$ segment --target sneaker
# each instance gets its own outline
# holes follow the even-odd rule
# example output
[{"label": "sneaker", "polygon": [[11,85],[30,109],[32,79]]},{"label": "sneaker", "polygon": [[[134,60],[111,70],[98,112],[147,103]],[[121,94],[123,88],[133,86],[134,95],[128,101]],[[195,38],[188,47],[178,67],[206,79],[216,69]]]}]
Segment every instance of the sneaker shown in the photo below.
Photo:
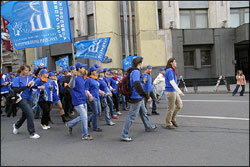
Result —
[{"label": "sneaker", "polygon": [[73,128],[69,127],[68,123],[65,123],[65,126],[69,128],[68,129],[69,135],[72,135],[72,129]]},{"label": "sneaker", "polygon": [[121,137],[121,139],[120,137],[121,141],[125,141],[128,142],[133,141],[131,137],[126,137],[128,138]]},{"label": "sneaker", "polygon": [[167,129],[175,129],[177,128],[173,125],[169,126],[166,126]]},{"label": "sneaker", "polygon": [[69,113],[71,114],[69,115],[74,116],[75,114],[75,112],[73,111]]},{"label": "sneaker", "polygon": [[93,129],[93,131],[100,132],[102,132],[102,129],[100,128],[96,128],[98,129]]},{"label": "sneaker", "polygon": [[157,112],[155,111],[151,113],[153,114],[151,115],[161,115]]},{"label": "sneaker", "polygon": [[35,139],[37,139],[41,137],[37,134],[35,133],[31,135],[30,134],[30,138]]},{"label": "sneaker", "polygon": [[179,126],[176,121],[172,121],[173,126],[178,127]]},{"label": "sneaker", "polygon": [[47,128],[48,129],[52,128],[48,125]]},{"label": "sneaker", "polygon": [[123,114],[119,111],[118,110],[117,115],[121,115]]},{"label": "sneaker", "polygon": [[112,119],[116,119],[120,118],[116,115],[111,116]]},{"label": "sneaker", "polygon": [[15,124],[13,124],[13,134],[18,134],[18,130],[15,126]]},{"label": "sneaker", "polygon": [[112,122],[110,122],[106,124],[112,126],[115,125],[115,123],[111,121]]},{"label": "sneaker", "polygon": [[145,129],[146,132],[152,132],[156,130],[157,126],[155,125],[150,129]]},{"label": "sneaker", "polygon": [[45,125],[40,124],[42,125],[41,126],[43,130],[47,130],[49,128]]},{"label": "sneaker", "polygon": [[81,138],[83,139],[81,140],[93,140],[93,137],[89,135]]}]

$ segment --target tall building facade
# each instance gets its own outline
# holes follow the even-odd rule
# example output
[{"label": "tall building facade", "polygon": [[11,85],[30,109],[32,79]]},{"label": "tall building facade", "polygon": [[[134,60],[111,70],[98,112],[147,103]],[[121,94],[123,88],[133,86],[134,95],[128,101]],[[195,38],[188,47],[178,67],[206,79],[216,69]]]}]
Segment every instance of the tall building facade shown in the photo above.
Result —
[{"label": "tall building facade", "polygon": [[[144,56],[144,66],[152,65],[154,70],[153,76],[157,75],[159,68],[166,66],[167,60],[171,57],[175,57],[178,64],[177,73],[188,80],[198,80],[206,84],[209,78],[217,78],[221,75],[226,76],[233,83],[236,70],[241,69],[248,75],[249,47],[249,1],[69,1],[71,23],[74,42],[78,41],[103,37],[111,37],[110,45],[107,51],[107,56],[113,59],[112,63],[104,64],[93,60],[83,59],[79,59],[75,60],[92,65],[97,63],[103,68],[107,67],[112,68],[122,68],[122,61],[126,56],[133,55]],[[26,62],[31,65],[33,60],[45,57],[49,57],[49,70],[55,70],[55,61],[65,56],[69,56],[72,63],[72,46],[70,43],[58,44],[45,47],[26,49]]]}]

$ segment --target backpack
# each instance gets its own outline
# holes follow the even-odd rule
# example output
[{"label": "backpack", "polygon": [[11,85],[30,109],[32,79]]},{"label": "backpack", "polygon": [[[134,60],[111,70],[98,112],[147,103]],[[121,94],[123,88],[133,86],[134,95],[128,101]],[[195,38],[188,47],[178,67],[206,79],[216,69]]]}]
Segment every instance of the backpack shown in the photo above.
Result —
[{"label": "backpack", "polygon": [[130,85],[130,76],[131,72],[135,69],[130,68],[130,70],[129,68],[125,77],[123,77],[123,78],[118,84],[118,89],[120,93],[120,94],[124,95],[126,99],[129,99],[132,94],[132,87]]}]

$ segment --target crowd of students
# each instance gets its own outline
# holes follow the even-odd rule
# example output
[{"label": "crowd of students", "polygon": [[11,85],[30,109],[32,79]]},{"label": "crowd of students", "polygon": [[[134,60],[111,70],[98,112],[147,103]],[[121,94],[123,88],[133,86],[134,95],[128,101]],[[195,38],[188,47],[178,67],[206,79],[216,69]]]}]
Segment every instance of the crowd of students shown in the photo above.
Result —
[{"label": "crowd of students", "polygon": [[[27,128],[31,138],[37,139],[41,137],[35,132],[34,119],[41,119],[41,129],[46,130],[51,128],[52,119],[50,113],[54,104],[59,110],[62,121],[66,126],[70,134],[72,134],[73,128],[79,121],[81,123],[82,137],[83,140],[92,140],[93,138],[88,131],[90,127],[95,132],[102,132],[102,128],[98,125],[98,117],[104,116],[107,125],[114,126],[115,124],[111,119],[118,119],[122,112],[120,111],[129,111],[120,135],[121,140],[126,141],[133,141],[129,134],[129,129],[139,113],[145,127],[145,132],[150,132],[155,130],[157,126],[150,123],[148,116],[153,115],[160,115],[157,111],[157,104],[163,95],[168,102],[168,109],[166,119],[166,128],[171,129],[178,127],[176,120],[176,116],[178,112],[182,107],[182,102],[179,95],[184,95],[176,84],[177,82],[177,75],[174,69],[176,65],[175,58],[168,61],[167,69],[161,68],[159,74],[153,82],[152,79],[152,66],[148,65],[146,70],[142,72],[143,62],[143,57],[138,57],[133,60],[132,67],[127,70],[130,74],[130,85],[132,89],[132,94],[129,98],[119,93],[118,84],[124,77],[122,70],[111,70],[107,68],[102,69],[96,64],[86,69],[87,65],[79,62],[59,72],[53,71],[48,71],[42,64],[31,72],[30,66],[26,65],[22,65],[16,73],[1,74],[1,94],[2,102],[6,101],[11,93],[20,101],[16,101],[17,105],[22,111],[21,117],[13,126],[13,133],[18,135],[18,130],[27,118]],[[8,102],[0,106],[5,106],[4,111],[1,110],[1,114],[9,116],[14,114],[15,107],[11,106]],[[153,111],[148,113],[147,104],[149,103]],[[168,70],[168,74],[164,73]],[[178,106],[174,107],[175,103]]]}]

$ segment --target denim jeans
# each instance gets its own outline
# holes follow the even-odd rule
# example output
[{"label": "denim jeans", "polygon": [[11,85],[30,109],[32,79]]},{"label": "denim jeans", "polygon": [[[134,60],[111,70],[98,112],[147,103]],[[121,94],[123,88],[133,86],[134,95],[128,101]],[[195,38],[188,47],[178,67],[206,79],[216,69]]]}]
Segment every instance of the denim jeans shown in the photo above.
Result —
[{"label": "denim jeans", "polygon": [[167,98],[165,94],[165,90],[163,90],[158,93],[160,94],[157,100],[158,103],[160,101],[161,99],[163,95],[166,103],[168,102]]},{"label": "denim jeans", "polygon": [[79,116],[72,120],[68,122],[68,126],[73,128],[77,123],[81,121],[82,137],[84,137],[88,136],[88,124],[87,109],[87,104],[80,104],[82,105],[74,106],[74,107],[79,115]]},{"label": "denim jeans", "polygon": [[34,117],[37,118],[39,118],[40,115],[42,115],[42,110],[40,106],[38,105],[37,105],[34,110],[35,114],[34,112]]},{"label": "denim jeans", "polygon": [[147,109],[146,111],[144,100],[139,101],[141,102],[135,103],[131,103],[130,105],[130,109],[124,125],[121,133],[121,137],[125,138],[129,137],[129,131],[132,124],[135,121],[138,114],[139,112],[140,116],[140,117],[144,125],[145,129],[152,129],[152,125],[151,125],[147,116]]},{"label": "denim jeans", "polygon": [[[153,105],[152,106],[152,112],[156,112],[156,101],[157,101],[155,93],[152,91],[146,93],[152,98]],[[144,98],[144,101],[146,109],[147,109],[147,107],[148,99],[146,98]]]},{"label": "denim jeans", "polygon": [[32,101],[31,101],[27,99],[23,98],[18,104],[19,106],[22,110],[22,115],[20,119],[15,123],[16,128],[19,129],[22,125],[27,118],[27,128],[30,135],[31,135],[35,133],[35,129],[33,120],[32,105]]},{"label": "denim jeans", "polygon": [[110,110],[111,116],[115,115],[113,107],[114,106],[112,98],[109,96],[107,96],[107,102]]},{"label": "denim jeans", "polygon": [[[245,85],[241,85],[242,89],[241,90],[240,95],[242,95],[242,97],[245,91]],[[236,87],[233,92],[234,95],[237,93],[240,86],[240,85],[236,85]]]},{"label": "denim jeans", "polygon": [[[102,110],[104,111],[106,123],[109,124],[111,122],[109,112],[109,106],[108,105]],[[107,100],[106,97],[105,100]]]},{"label": "denim jeans", "polygon": [[88,118],[88,122],[92,122],[93,127],[93,131],[94,130],[98,128],[98,114],[101,113],[101,107],[100,100],[92,100],[94,101],[90,102],[90,106],[92,111],[92,115],[91,113]]},{"label": "denim jeans", "polygon": [[121,95],[122,101],[123,110],[126,110],[127,106],[125,96],[123,95]]}]

